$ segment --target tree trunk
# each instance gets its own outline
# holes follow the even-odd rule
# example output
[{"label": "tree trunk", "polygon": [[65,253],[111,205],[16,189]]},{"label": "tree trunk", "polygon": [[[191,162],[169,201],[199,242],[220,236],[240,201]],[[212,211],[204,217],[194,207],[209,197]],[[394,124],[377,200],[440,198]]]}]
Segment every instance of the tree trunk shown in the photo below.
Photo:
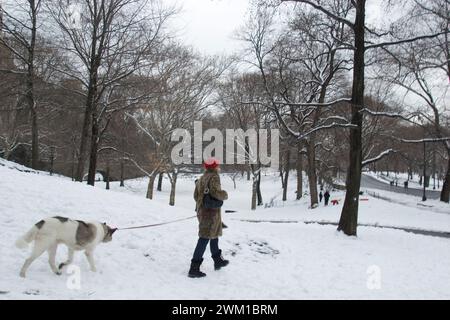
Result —
[{"label": "tree trunk", "polygon": [[153,193],[154,181],[156,176],[154,175],[150,175],[152,176],[149,176],[148,188],[147,189],[146,198],[151,200],[152,198],[153,200]]},{"label": "tree trunk", "polygon": [[[33,102],[29,102],[34,105],[33,106],[31,110],[31,132],[32,136],[31,151],[31,167],[34,169],[39,169],[39,135],[38,128],[37,115],[34,99],[35,98],[28,98]],[[32,90],[34,89],[29,89]]]},{"label": "tree trunk", "polygon": [[72,155],[71,172],[71,180],[74,181],[75,181],[75,150],[72,151]]},{"label": "tree trunk", "polygon": [[450,148],[448,151],[449,158],[448,161],[446,176],[445,176],[443,184],[442,189],[440,196],[440,201],[442,201],[448,203],[450,202]]},{"label": "tree trunk", "polygon": [[110,169],[109,162],[106,169],[106,190],[109,190],[110,188]]},{"label": "tree trunk", "polygon": [[[93,37],[91,47],[91,57],[90,74],[88,87],[87,94],[86,105],[82,130],[80,142],[80,149],[78,157],[78,162],[76,174],[76,180],[81,182],[83,178],[85,168],[85,164],[87,157],[88,146],[87,144],[89,139],[90,129],[94,129],[94,124],[91,126],[92,121],[95,115],[94,115],[96,108],[97,103],[98,81],[98,70],[100,65],[100,61],[95,51],[96,47],[97,37]],[[96,152],[94,155],[96,159]],[[91,153],[91,157],[93,156]],[[98,131],[98,125],[97,128]],[[91,148],[92,151],[92,145]]]},{"label": "tree trunk", "polygon": [[38,125],[36,105],[34,95],[34,86],[33,79],[34,75],[33,56],[33,50],[30,49],[30,54],[28,70],[26,83],[27,83],[26,99],[30,111],[31,123],[31,167],[34,169],[38,169],[39,163],[39,138]]},{"label": "tree trunk", "polygon": [[434,148],[433,153],[432,162],[433,160],[432,167],[432,172],[433,186],[433,190],[437,189],[436,188],[436,151]]},{"label": "tree trunk", "polygon": [[286,201],[287,199],[287,195],[288,181],[290,166],[290,150],[288,147],[286,153],[285,165],[283,183],[283,192],[282,201]]},{"label": "tree trunk", "polygon": [[297,187],[296,200],[297,200],[301,199],[303,192],[303,161],[302,156],[300,152],[301,148],[299,148],[299,151],[297,155],[297,161],[296,165],[297,175]]},{"label": "tree trunk", "polygon": [[91,136],[91,144],[89,161],[88,182],[87,180],[88,185],[90,185],[94,186],[95,182],[96,169],[98,153],[99,138],[99,124],[97,120],[95,115],[93,115],[92,125]]},{"label": "tree trunk", "polygon": [[55,148],[56,147],[52,146],[50,148],[50,176],[52,176],[54,171],[54,167],[55,153]]},{"label": "tree trunk", "polygon": [[163,176],[163,172],[160,172],[158,178],[157,191],[162,191],[162,186]]},{"label": "tree trunk", "polygon": [[318,206],[317,178],[316,168],[315,161],[315,141],[312,135],[309,140],[306,144],[307,153],[308,167],[307,174],[308,172],[308,180],[310,192],[310,201],[311,205],[310,206],[312,210]]},{"label": "tree trunk", "polygon": [[357,236],[357,231],[359,196],[361,179],[362,161],[362,115],[360,111],[363,107],[364,103],[365,57],[365,0],[356,0],[356,15],[354,28],[355,38],[355,43],[353,77],[351,108],[352,116],[351,123],[357,127],[350,129],[350,138],[349,165],[347,173],[346,186],[346,195],[337,231],[343,231],[346,235]]},{"label": "tree trunk", "polygon": [[75,178],[76,181],[82,182],[84,174],[86,158],[87,158],[88,145],[88,141],[90,133],[91,126],[91,122],[93,114],[95,89],[90,87],[88,95],[84,116],[84,120],[81,135],[79,152],[78,156],[78,160]]},{"label": "tree trunk", "polygon": [[264,203],[263,202],[261,190],[261,171],[259,171],[257,177],[256,194],[257,192],[257,205],[260,206]]},{"label": "tree trunk", "polygon": [[28,60],[27,62],[28,66],[26,84],[27,89],[26,94],[26,99],[30,110],[31,120],[31,133],[32,137],[31,148],[31,167],[34,169],[38,169],[39,163],[39,137],[37,116],[36,103],[34,95],[34,58],[36,42],[37,30],[37,9],[36,4],[34,0],[29,2],[31,13],[31,20],[32,24],[31,29],[31,34],[30,45],[28,48]]},{"label": "tree trunk", "polygon": [[120,163],[120,187],[124,187],[124,163],[123,158]]},{"label": "tree trunk", "polygon": [[256,210],[257,190],[256,192],[257,186],[257,182],[255,177],[253,177],[252,188],[251,208],[251,210]]},{"label": "tree trunk", "polygon": [[176,188],[177,177],[177,173],[175,172],[172,173],[172,177],[170,180],[171,184],[171,188],[170,195],[169,204],[170,206],[174,206],[175,202]]}]

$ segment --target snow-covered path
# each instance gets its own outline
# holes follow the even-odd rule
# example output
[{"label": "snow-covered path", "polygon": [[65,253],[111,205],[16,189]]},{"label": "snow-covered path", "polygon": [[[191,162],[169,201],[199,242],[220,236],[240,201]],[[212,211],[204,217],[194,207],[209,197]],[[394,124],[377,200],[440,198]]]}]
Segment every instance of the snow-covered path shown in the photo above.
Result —
[{"label": "snow-covered path", "polygon": [[[68,178],[21,172],[0,165],[0,242],[0,293],[0,299],[319,299],[409,299],[450,299],[450,260],[449,239],[418,235],[395,230],[359,227],[357,238],[345,236],[336,232],[335,226],[297,223],[245,223],[240,219],[261,219],[337,221],[342,204],[309,210],[307,196],[298,202],[294,200],[294,176],[291,185],[288,202],[283,203],[276,198],[272,208],[258,208],[255,213],[249,210],[249,182],[239,180],[237,189],[233,190],[231,179],[223,176],[222,185],[231,194],[224,209],[234,209],[236,213],[224,214],[224,220],[228,227],[220,241],[224,254],[230,261],[230,266],[216,272],[207,252],[202,269],[208,275],[203,279],[191,279],[186,276],[192,252],[197,239],[197,222],[193,219],[148,229],[118,231],[111,243],[100,245],[95,254],[98,272],[90,272],[84,257],[80,252],[76,255],[74,264],[80,268],[81,286],[80,290],[70,289],[71,274],[57,276],[51,273],[46,256],[40,257],[30,268],[26,279],[19,278],[18,272],[27,254],[13,247],[14,240],[43,217],[58,215],[87,220],[92,219],[105,221],[114,226],[128,226],[168,221],[193,215],[192,187],[195,177],[180,177],[177,187],[177,202],[175,207],[168,207],[168,183],[164,180],[163,191],[155,193],[155,200],[144,199],[146,179],[126,181],[126,189],[114,183],[110,191],[103,190],[103,184],[93,187],[71,182]],[[361,201],[360,222],[396,225],[442,231],[450,231],[450,215],[424,211],[368,197],[368,201]],[[279,193],[280,184],[276,176],[263,176],[263,195],[267,201]],[[66,249],[61,245],[57,258],[58,262],[65,258]],[[332,198],[341,199],[343,194],[335,193]]]},{"label": "snow-covered path", "polygon": [[[422,198],[423,193],[423,189],[415,188],[410,188],[406,189],[402,186],[392,186],[375,178],[376,177],[366,174],[362,174],[361,181],[361,186],[365,188],[378,189],[386,191],[399,193]],[[440,199],[440,191],[426,189],[426,195],[428,199]]]}]

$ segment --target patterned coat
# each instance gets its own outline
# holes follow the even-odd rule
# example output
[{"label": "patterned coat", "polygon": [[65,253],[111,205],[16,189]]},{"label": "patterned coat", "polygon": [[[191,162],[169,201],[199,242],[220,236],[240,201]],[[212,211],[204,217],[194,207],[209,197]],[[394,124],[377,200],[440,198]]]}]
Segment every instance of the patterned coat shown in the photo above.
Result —
[{"label": "patterned coat", "polygon": [[221,209],[209,209],[203,208],[203,201],[204,191],[207,187],[206,184],[208,183],[210,196],[220,200],[226,200],[228,196],[227,192],[221,189],[220,177],[216,170],[207,170],[203,175],[196,183],[194,194],[194,200],[196,201],[197,215],[199,223],[199,237],[210,239],[214,239],[222,236],[222,230]]}]

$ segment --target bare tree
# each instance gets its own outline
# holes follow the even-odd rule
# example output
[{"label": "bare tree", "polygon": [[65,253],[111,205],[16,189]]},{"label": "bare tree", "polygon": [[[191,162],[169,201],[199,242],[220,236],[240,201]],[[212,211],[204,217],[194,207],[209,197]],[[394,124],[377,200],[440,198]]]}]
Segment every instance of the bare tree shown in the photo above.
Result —
[{"label": "bare tree", "polygon": [[[442,139],[450,135],[445,122],[445,114],[449,107],[445,104],[448,100],[448,79],[450,79],[450,46],[449,37],[450,15],[450,2],[446,0],[437,0],[429,1],[415,0],[416,7],[412,9],[416,18],[411,20],[416,24],[423,23],[419,25],[430,33],[438,33],[444,30],[441,36],[403,44],[387,52],[378,76],[384,81],[393,84],[405,93],[407,98],[412,98],[413,103],[420,107],[408,106],[420,115],[424,123],[430,124],[434,129],[433,135],[440,140],[448,155],[450,155],[450,142]],[[450,199],[450,161],[447,165],[447,171],[441,193],[440,200],[448,203]],[[398,72],[385,72],[389,68]],[[412,103],[404,102],[411,105]]]},{"label": "bare tree", "polygon": [[[352,34],[348,41],[344,41],[346,49],[353,51],[353,78],[351,94],[351,98],[340,99],[327,103],[312,102],[297,104],[297,106],[331,106],[343,102],[348,102],[351,107],[351,119],[350,124],[344,124],[351,128],[349,144],[349,163],[346,182],[346,194],[338,229],[348,235],[357,235],[357,228],[360,186],[361,180],[361,172],[363,163],[362,146],[362,140],[364,97],[365,67],[365,55],[368,50],[384,48],[436,37],[443,34],[442,32],[421,35],[408,38],[395,38],[392,32],[380,32],[370,29],[366,22],[366,0],[345,0],[339,1],[329,0],[325,1],[295,0],[284,0],[280,2],[295,2],[306,6],[342,25]],[[369,41],[366,37],[366,33],[374,37],[376,41]]]},{"label": "bare tree", "polygon": [[0,8],[2,17],[1,30],[0,32],[4,33],[0,38],[0,44],[6,47],[20,63],[19,72],[24,75],[24,92],[22,93],[26,104],[30,113],[31,133],[31,167],[37,170],[39,159],[39,136],[38,123],[37,104],[35,98],[35,81],[36,77],[35,62],[36,45],[38,37],[38,21],[40,17],[41,7],[41,0],[15,0],[15,3],[9,3],[8,9]]},{"label": "bare tree", "polygon": [[[261,83],[260,75],[252,73],[234,76],[235,72],[231,71],[229,78],[218,87],[220,107],[224,113],[224,122],[234,128],[240,128],[244,133],[251,129],[257,130],[270,128],[270,114],[260,105],[256,103],[251,106],[242,103],[242,101],[258,101],[264,98],[264,92]],[[244,140],[241,146],[241,141],[236,141],[237,147],[244,157],[245,164],[248,174],[252,180],[251,209],[254,210],[263,203],[262,195],[260,186],[261,178],[261,171],[262,167],[257,150],[251,150],[247,138],[243,137]],[[226,150],[227,153],[234,153],[234,151]],[[256,154],[255,161],[250,161]],[[259,139],[257,142],[259,146]]]},{"label": "bare tree", "polygon": [[[313,14],[299,11],[288,27],[291,32],[277,36],[273,35],[271,30],[274,13],[263,6],[259,6],[256,10],[255,16],[242,34],[242,39],[248,43],[256,60],[254,64],[260,71],[265,92],[265,99],[263,103],[275,116],[282,130],[299,143],[305,146],[308,166],[307,172],[310,190],[311,208],[316,208],[318,201],[316,159],[316,136],[319,131],[336,127],[352,127],[346,117],[340,117],[327,115],[327,109],[335,103],[325,104],[326,100],[340,93],[336,90],[339,81],[339,74],[348,69],[348,59],[341,56],[339,52],[348,48],[346,41],[348,36],[342,23]],[[350,10],[343,8],[344,13]]]},{"label": "bare tree", "polygon": [[68,8],[64,0],[54,0],[49,3],[47,7],[61,31],[58,36],[67,56],[71,59],[71,63],[58,70],[61,74],[79,81],[83,84],[84,89],[82,93],[85,98],[85,109],[76,174],[76,181],[82,180],[90,143],[88,183],[93,185],[96,169],[98,146],[101,132],[108,126],[107,114],[110,109],[134,101],[138,97],[128,97],[127,101],[120,101],[114,100],[114,95],[119,83],[134,73],[139,69],[153,63],[153,49],[162,43],[163,27],[168,18],[173,14],[173,10],[166,10],[160,7],[154,1],[144,0],[80,0],[73,4],[79,19],[73,23],[73,11]]},{"label": "bare tree", "polygon": [[163,59],[160,63],[153,77],[158,93],[138,108],[127,114],[155,146],[153,157],[155,162],[153,170],[149,176],[148,198],[153,198],[153,185],[157,174],[164,171],[169,178],[171,189],[169,204],[174,206],[175,200],[175,191],[178,174],[181,168],[171,161],[171,151],[176,142],[170,140],[175,129],[191,129],[194,120],[200,120],[203,116],[205,109],[212,105],[215,101],[212,97],[216,82],[226,66],[216,62],[212,59],[207,59],[195,54],[189,49],[177,45],[173,45],[168,47]]}]

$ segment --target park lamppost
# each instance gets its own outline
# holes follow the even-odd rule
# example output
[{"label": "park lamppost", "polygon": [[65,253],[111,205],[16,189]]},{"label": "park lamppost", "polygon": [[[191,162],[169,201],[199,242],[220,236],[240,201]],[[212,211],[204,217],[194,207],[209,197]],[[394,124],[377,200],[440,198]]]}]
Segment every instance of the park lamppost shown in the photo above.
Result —
[{"label": "park lamppost", "polygon": [[426,195],[426,142],[424,139],[423,144],[423,192],[422,201],[426,201],[427,200]]}]

